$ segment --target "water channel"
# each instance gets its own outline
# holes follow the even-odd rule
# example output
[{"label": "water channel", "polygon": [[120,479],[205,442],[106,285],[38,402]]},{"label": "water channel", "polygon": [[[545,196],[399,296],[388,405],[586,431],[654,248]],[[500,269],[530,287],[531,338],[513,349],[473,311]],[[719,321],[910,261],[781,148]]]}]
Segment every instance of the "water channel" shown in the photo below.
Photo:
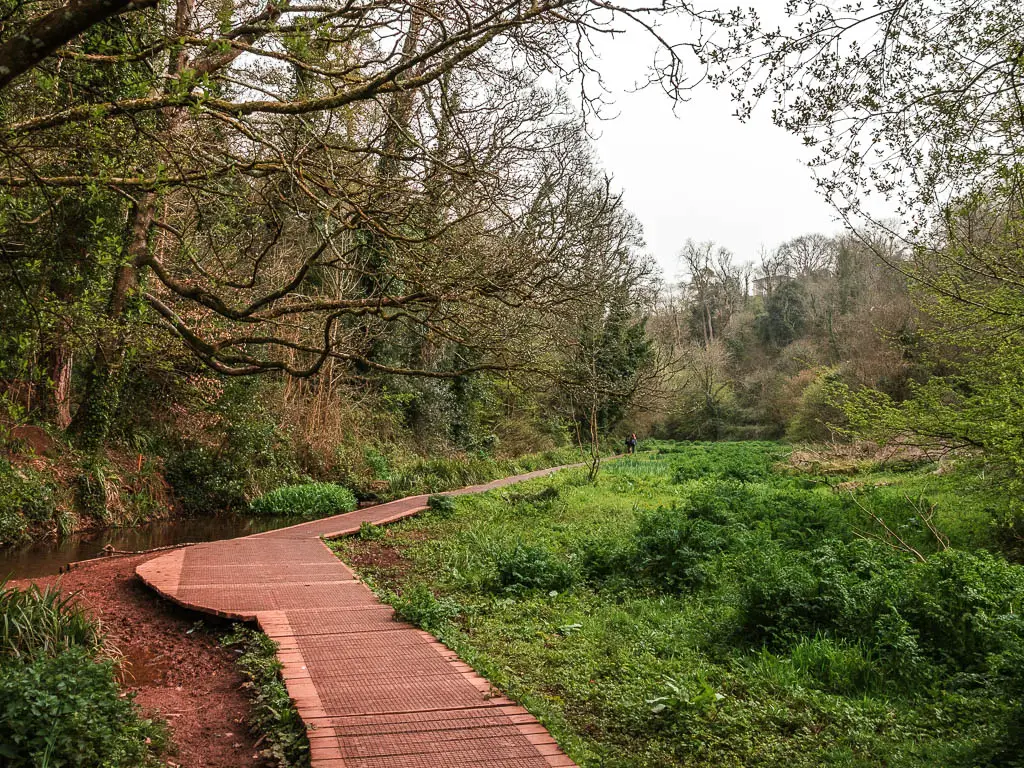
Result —
[{"label": "water channel", "polygon": [[107,545],[119,551],[139,551],[189,542],[198,542],[232,538],[275,529],[303,522],[302,518],[291,517],[269,518],[252,518],[240,516],[217,516],[204,518],[157,521],[135,528],[113,528],[81,533],[58,540],[44,540],[18,547],[0,548],[0,580],[34,578],[56,574],[67,564],[100,556]]}]

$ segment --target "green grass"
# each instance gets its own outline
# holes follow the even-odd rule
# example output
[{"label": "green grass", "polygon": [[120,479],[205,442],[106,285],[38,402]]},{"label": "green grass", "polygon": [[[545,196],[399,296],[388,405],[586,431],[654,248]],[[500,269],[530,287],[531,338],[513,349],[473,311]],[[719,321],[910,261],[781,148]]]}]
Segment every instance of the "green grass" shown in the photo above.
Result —
[{"label": "green grass", "polygon": [[394,467],[384,456],[374,453],[373,467],[378,479],[386,483],[386,489],[378,494],[383,500],[400,498],[411,495],[429,494],[487,482],[507,476],[526,473],[555,466],[578,463],[588,459],[577,447],[569,446],[512,458],[498,458],[488,455],[467,455],[418,459],[401,463]]},{"label": "green grass", "polygon": [[[435,633],[485,676],[537,714],[579,765],[597,768],[656,768],[672,766],[1018,766],[1024,764],[1024,620],[1024,570],[1001,556],[993,521],[1006,505],[967,467],[954,474],[936,474],[932,465],[879,468],[846,477],[818,477],[786,468],[786,448],[772,443],[658,444],[655,450],[606,465],[595,485],[580,470],[467,498],[391,527],[387,536],[371,542],[352,537],[333,544],[343,556],[359,547],[394,547],[404,556],[404,565],[366,570],[367,580],[409,620]],[[934,522],[950,540],[946,550],[920,518],[934,507]]]},{"label": "green grass", "polygon": [[354,510],[358,504],[354,495],[349,489],[339,485],[328,483],[307,483],[284,486],[257,498],[252,501],[249,508],[250,513],[258,517],[283,516],[300,516],[306,519],[315,519],[335,515]]}]

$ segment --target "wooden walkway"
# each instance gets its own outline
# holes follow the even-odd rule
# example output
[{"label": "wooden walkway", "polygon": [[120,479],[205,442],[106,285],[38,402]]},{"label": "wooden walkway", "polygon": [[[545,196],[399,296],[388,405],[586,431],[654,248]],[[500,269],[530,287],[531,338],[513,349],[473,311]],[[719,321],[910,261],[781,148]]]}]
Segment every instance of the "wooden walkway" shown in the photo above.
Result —
[{"label": "wooden walkway", "polygon": [[[428,496],[415,496],[342,515],[243,538],[194,545],[152,559],[138,566],[137,574],[156,591],[182,606],[232,619],[254,621],[278,643],[286,686],[309,730],[313,768],[549,768],[575,766],[532,715],[495,690],[429,634],[399,620],[325,545],[321,539],[356,533],[363,522],[382,525],[425,510]],[[462,489],[453,494],[475,493],[550,474],[553,468]]]}]

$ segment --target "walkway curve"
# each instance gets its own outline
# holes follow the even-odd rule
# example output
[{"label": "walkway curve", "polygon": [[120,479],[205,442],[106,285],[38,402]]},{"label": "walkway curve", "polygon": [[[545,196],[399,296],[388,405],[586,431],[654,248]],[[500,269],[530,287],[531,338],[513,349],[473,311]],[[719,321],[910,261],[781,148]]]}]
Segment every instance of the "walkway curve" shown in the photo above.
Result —
[{"label": "walkway curve", "polygon": [[[252,536],[190,546],[149,560],[135,569],[142,580],[166,598],[188,608],[233,619],[257,622],[277,643],[285,684],[308,728],[313,768],[559,768],[575,766],[533,716],[497,691],[431,635],[399,620],[321,540],[357,532],[362,523],[383,524],[404,518],[426,509],[428,496],[422,495]],[[476,493],[547,475],[566,467],[556,467],[453,491],[446,495]]]}]

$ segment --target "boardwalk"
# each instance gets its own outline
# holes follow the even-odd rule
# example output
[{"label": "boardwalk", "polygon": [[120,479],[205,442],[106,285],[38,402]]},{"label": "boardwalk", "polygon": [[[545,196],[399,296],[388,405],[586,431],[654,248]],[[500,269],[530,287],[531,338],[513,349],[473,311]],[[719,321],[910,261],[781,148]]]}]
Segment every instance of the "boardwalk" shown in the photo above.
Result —
[{"label": "boardwalk", "polygon": [[[313,768],[550,768],[575,765],[531,715],[500,694],[430,635],[396,619],[391,608],[381,603],[324,544],[321,538],[354,533],[363,522],[387,523],[424,510],[428,497],[419,496],[249,537],[196,545],[149,560],[136,569],[140,577],[160,594],[185,607],[234,619],[254,621],[278,643],[286,686],[309,730]],[[549,474],[553,468],[463,489],[454,493],[474,493]]]}]

